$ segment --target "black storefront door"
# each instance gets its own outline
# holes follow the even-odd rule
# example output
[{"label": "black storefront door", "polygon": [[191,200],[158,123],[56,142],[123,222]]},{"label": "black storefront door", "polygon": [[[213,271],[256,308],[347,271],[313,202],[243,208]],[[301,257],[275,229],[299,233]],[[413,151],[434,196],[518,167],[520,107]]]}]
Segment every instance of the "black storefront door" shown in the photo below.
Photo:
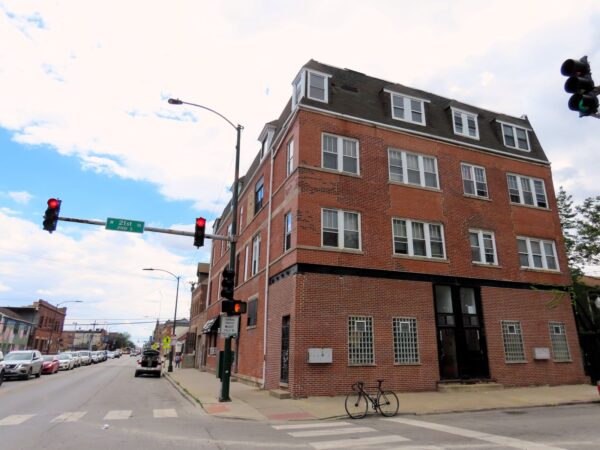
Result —
[{"label": "black storefront door", "polygon": [[440,375],[442,380],[489,379],[489,370],[485,332],[482,316],[479,289],[469,287],[438,285],[435,288],[435,304]]},{"label": "black storefront door", "polygon": [[285,316],[282,318],[281,341],[281,352],[280,375],[280,382],[284,383],[288,383],[289,377],[289,342],[290,320],[290,316]]}]

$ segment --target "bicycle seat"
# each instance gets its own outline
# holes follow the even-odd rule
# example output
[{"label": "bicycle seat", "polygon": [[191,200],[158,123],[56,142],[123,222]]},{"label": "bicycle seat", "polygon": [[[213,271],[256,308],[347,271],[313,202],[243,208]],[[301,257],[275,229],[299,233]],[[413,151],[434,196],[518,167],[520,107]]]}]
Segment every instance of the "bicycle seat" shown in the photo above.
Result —
[{"label": "bicycle seat", "polygon": [[376,381],[381,384],[382,383],[386,380],[383,379],[380,379],[376,380]]}]

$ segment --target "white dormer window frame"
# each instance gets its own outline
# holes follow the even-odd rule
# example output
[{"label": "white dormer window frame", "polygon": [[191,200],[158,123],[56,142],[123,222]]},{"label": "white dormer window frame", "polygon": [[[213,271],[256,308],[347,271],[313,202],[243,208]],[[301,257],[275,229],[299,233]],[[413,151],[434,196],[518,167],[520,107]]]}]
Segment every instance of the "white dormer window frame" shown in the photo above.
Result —
[{"label": "white dormer window frame", "polygon": [[305,72],[303,69],[297,76],[294,80],[292,84],[293,88],[292,97],[292,108],[296,107],[305,94]]},{"label": "white dormer window frame", "polygon": [[[455,134],[477,140],[479,140],[478,115],[467,111],[452,107],[451,106],[453,129]],[[475,133],[471,134],[471,129],[469,126],[469,118],[474,124],[474,132]]]},{"label": "white dormer window frame", "polygon": [[261,142],[260,158],[261,162],[269,152],[272,141],[274,134],[274,128],[267,125],[259,137],[259,142]]},{"label": "white dormer window frame", "polygon": [[[529,134],[532,130],[528,128],[510,123],[501,121],[497,121],[500,125],[504,146],[526,152],[531,152],[531,143],[529,138]],[[526,143],[526,148],[521,145],[522,143]],[[524,133],[524,140],[522,134],[518,134],[520,132]]]},{"label": "white dormer window frame", "polygon": [[[415,124],[426,126],[425,103],[430,103],[430,101],[425,99],[412,96],[388,90],[383,91],[390,94],[391,99],[390,103],[391,109],[391,114],[393,119]],[[420,116],[420,120],[416,119]]]},{"label": "white dormer window frame", "polygon": [[[319,101],[324,103],[328,103],[328,88],[330,75],[320,72],[316,71],[308,70],[307,91],[307,97],[312,100]],[[313,86],[314,81],[321,79],[322,81],[322,87],[316,84]],[[323,98],[316,94],[320,91],[323,91]]]}]

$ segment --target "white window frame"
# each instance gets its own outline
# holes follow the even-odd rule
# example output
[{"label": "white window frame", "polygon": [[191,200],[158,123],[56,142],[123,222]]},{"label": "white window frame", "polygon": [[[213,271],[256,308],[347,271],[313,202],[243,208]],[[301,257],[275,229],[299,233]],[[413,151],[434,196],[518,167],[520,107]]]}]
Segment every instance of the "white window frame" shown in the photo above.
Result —
[{"label": "white window frame", "polygon": [[[507,187],[509,195],[509,201],[514,204],[518,204],[545,209],[549,209],[548,196],[546,190],[544,179],[535,178],[511,173],[507,173]],[[511,197],[511,187],[509,177],[514,177],[516,181],[519,198],[519,202],[515,202]],[[535,183],[536,181],[541,183],[543,190],[544,198],[546,205],[540,205],[535,188]],[[532,195],[532,199],[533,203],[531,204],[525,202],[525,195],[523,189],[523,181],[526,181],[529,187],[529,191]]]},{"label": "white window frame", "polygon": [[[391,114],[393,119],[424,126],[426,125],[425,104],[430,102],[428,100],[388,90],[383,91],[390,94],[391,102],[390,100]],[[416,121],[412,119],[412,109],[411,100],[419,103],[420,107],[420,111],[418,111],[421,115],[423,121]],[[399,102],[402,102],[403,116],[401,117],[395,114],[395,107],[400,107]]]},{"label": "white window frame", "polygon": [[239,215],[239,223],[238,232],[243,230],[243,217],[244,209],[243,205],[240,206]]},{"label": "white window frame", "polygon": [[[321,146],[321,166],[323,169],[356,175],[360,175],[360,144],[357,139],[336,135],[329,133],[322,133]],[[344,168],[343,164],[344,160],[344,141],[347,141],[355,143],[356,149],[356,172],[351,172],[343,170]],[[332,153],[330,152],[325,152],[325,137],[335,138],[336,142],[336,150],[337,162],[336,169],[325,167],[325,162],[324,153]]]},{"label": "white window frame", "polygon": [[[328,248],[336,248],[342,250],[350,250],[361,251],[362,247],[361,236],[362,236],[361,227],[361,214],[354,211],[348,211],[329,208],[321,208],[321,247]],[[323,240],[324,228],[324,219],[325,211],[336,212],[337,214],[337,228],[338,244],[337,246],[325,245]],[[358,248],[346,247],[345,244],[345,227],[344,214],[352,214],[357,216],[358,230]],[[348,230],[353,232],[356,230]]]},{"label": "white window frame", "polygon": [[[503,139],[504,146],[518,150],[526,152],[531,152],[531,143],[529,137],[529,133],[530,129],[520,126],[515,125],[510,123],[499,121],[498,122],[501,128],[501,132]],[[517,129],[525,132],[525,136],[527,145],[527,148],[525,149],[518,146]],[[515,144],[514,146],[507,143],[506,138],[505,127],[512,129],[513,137]]]},{"label": "white window frame", "polygon": [[394,363],[403,365],[420,364],[420,360],[419,347],[417,319],[413,317],[393,317],[392,322],[394,359]]},{"label": "white window frame", "polygon": [[[406,151],[390,147],[388,149],[388,178],[391,182],[404,184],[413,186],[417,186],[429,189],[433,189],[440,190],[439,173],[437,159],[435,156]],[[418,158],[419,179],[420,183],[409,182],[408,177],[408,155],[415,156]],[[436,187],[425,185],[425,169],[424,158],[432,159],[434,163]],[[399,153],[402,165],[402,180],[394,179],[391,170],[391,152]]]},{"label": "white window frame", "polygon": [[296,107],[305,94],[305,70],[302,70],[294,80],[292,83],[293,90],[292,93],[292,108]]},{"label": "white window frame", "polygon": [[[291,210],[284,215],[284,252],[286,252],[291,249],[291,237],[293,224]],[[289,247],[288,244],[288,236],[289,238]]]},{"label": "white window frame", "polygon": [[286,176],[288,176],[292,173],[294,166],[294,140],[292,139],[288,142],[287,146],[286,161]]},{"label": "white window frame", "polygon": [[[348,366],[375,365],[374,350],[374,343],[373,320],[373,316],[348,316]],[[364,331],[357,329],[356,324],[359,322],[363,323],[365,327]]]},{"label": "white window frame", "polygon": [[248,270],[249,264],[248,266],[249,252],[249,247],[248,243],[245,247],[245,251],[244,268],[244,282],[247,281],[248,277]]},{"label": "white window frame", "polygon": [[[484,167],[475,165],[468,163],[461,163],[461,177],[463,181],[463,193],[468,196],[472,196],[482,198],[489,198],[489,191],[487,181],[487,176],[486,171]],[[483,171],[484,182],[477,181],[475,173],[475,169],[479,169]],[[469,181],[473,183],[474,193],[470,193],[466,192],[465,185],[465,181]],[[483,183],[485,186],[486,195],[479,195],[478,182],[479,184]],[[466,179],[463,169],[467,169],[469,173],[470,179]]]},{"label": "white window frame", "polygon": [[[478,241],[479,257],[479,261],[474,261],[472,257],[472,262],[477,264],[494,265],[498,265],[497,249],[495,242],[495,236],[492,231],[477,229],[469,229],[469,242],[471,249],[471,254],[472,256],[473,246],[470,240],[471,234],[477,234]],[[493,262],[487,262],[486,257],[484,242],[484,235],[489,235],[491,238],[492,247],[493,251]]]},{"label": "white window frame", "polygon": [[[466,137],[472,139],[479,140],[478,115],[473,113],[462,110],[457,108],[451,107],[453,130],[456,135]],[[469,118],[473,119],[475,124],[475,136],[469,134],[468,121]],[[455,115],[459,115],[463,132],[459,132],[457,129],[455,119]]]},{"label": "white window frame", "polygon": [[[554,241],[522,236],[517,236],[517,250],[519,257],[519,264],[521,268],[537,270],[546,270],[555,272],[559,272],[560,268],[556,249],[556,245]],[[528,265],[526,266],[521,265],[520,258],[521,253],[518,249],[518,240],[525,240],[528,260]],[[541,260],[542,260],[542,267],[535,266],[534,261],[534,254],[531,245],[532,241],[539,243]],[[548,268],[548,257],[553,257],[555,262],[556,268]],[[547,255],[546,250],[546,244],[551,245],[553,254],[551,255]]]},{"label": "white window frame", "polygon": [[[316,71],[308,70],[307,85],[307,98],[312,100],[321,102],[328,103],[328,87],[330,75],[320,72]],[[322,99],[315,97],[311,95],[311,81],[315,75],[323,78],[323,82],[324,84],[323,88],[324,94],[324,98]]]},{"label": "white window frame", "polygon": [[[440,223],[430,222],[394,217],[392,220],[392,247],[394,255],[406,256],[420,258],[425,258],[437,260],[446,260],[444,226]],[[412,228],[413,223],[423,224],[426,255],[415,255],[414,250],[413,227]],[[402,238],[402,236],[396,236],[394,225],[396,221],[404,221],[406,228],[406,236],[408,253],[397,253],[396,251],[395,244],[396,238]],[[431,245],[431,239],[430,226],[439,226],[440,229],[443,257],[432,256]]]},{"label": "white window frame", "polygon": [[553,360],[557,362],[571,362],[572,360],[564,322],[550,321],[549,324],[549,330],[553,356]]},{"label": "white window frame", "polygon": [[506,363],[523,363],[527,362],[521,324],[519,321],[507,320],[501,320],[501,326],[503,341],[503,346]]},{"label": "white window frame", "polygon": [[261,237],[259,233],[253,238],[252,245],[252,265],[251,276],[256,275],[259,271],[260,257],[260,253]]}]

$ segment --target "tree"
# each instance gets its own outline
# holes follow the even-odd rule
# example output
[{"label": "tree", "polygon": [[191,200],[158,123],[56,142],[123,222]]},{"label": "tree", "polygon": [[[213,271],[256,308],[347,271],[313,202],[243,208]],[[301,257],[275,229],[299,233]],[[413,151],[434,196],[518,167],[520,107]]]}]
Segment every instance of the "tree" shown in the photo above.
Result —
[{"label": "tree", "polygon": [[575,247],[581,258],[586,264],[600,264],[600,196],[586,198],[582,205],[576,206],[576,210],[579,215],[577,222],[577,232],[578,238]]},{"label": "tree", "polygon": [[561,185],[557,197],[557,206],[560,222],[565,244],[568,260],[569,268],[574,279],[582,274],[581,267],[581,258],[577,251],[577,241],[578,229],[577,212],[574,210],[572,196],[568,194]]}]

